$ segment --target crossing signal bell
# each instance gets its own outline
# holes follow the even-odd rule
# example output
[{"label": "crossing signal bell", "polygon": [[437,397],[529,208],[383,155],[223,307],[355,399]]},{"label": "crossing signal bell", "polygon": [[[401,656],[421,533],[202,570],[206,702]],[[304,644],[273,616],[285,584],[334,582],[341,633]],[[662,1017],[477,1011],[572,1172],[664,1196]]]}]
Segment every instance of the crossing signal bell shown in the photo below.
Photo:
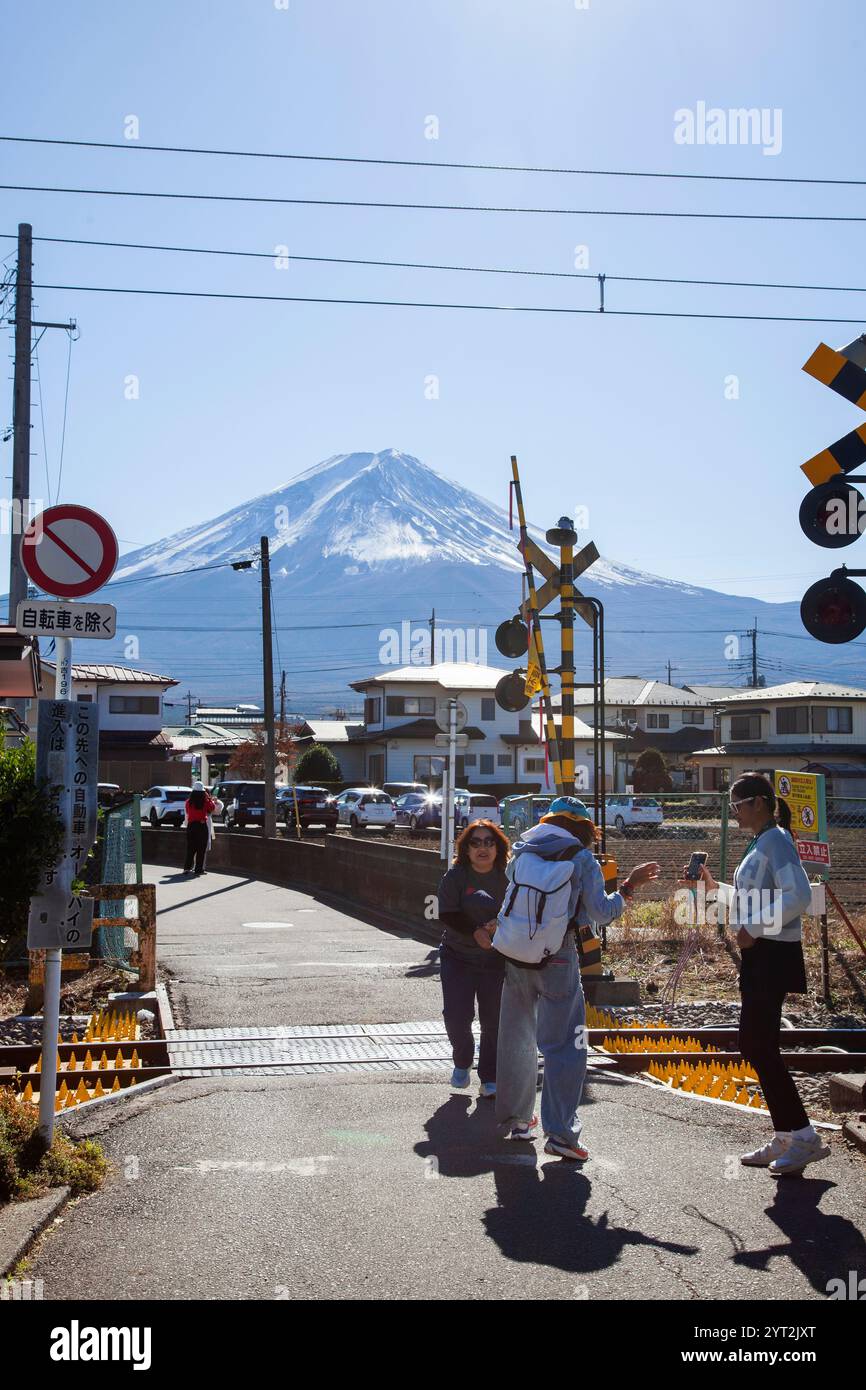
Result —
[{"label": "crossing signal bell", "polygon": [[504,622],[497,627],[495,635],[495,644],[500,653],[511,658],[516,658],[525,654],[528,649],[529,635],[527,625],[517,616]]},{"label": "crossing signal bell", "polygon": [[[866,461],[866,423],[820,452],[800,467],[813,485],[799,507],[799,524],[809,540],[825,549],[848,547],[866,530],[866,500],[853,484],[853,470]],[[801,618],[805,629],[818,640],[834,644],[855,640],[866,628],[866,593],[849,575],[863,575],[863,570],[848,571],[844,565],[810,587],[801,601]],[[821,343],[803,367],[805,372],[866,411],[866,335],[837,351]]]},{"label": "crossing signal bell", "polygon": [[[866,629],[866,592],[849,578],[844,565],[825,579],[819,580],[808,589],[801,603],[801,616],[808,633],[824,643],[839,644],[854,640]],[[865,571],[854,571],[860,575]]]},{"label": "crossing signal bell", "polygon": [[530,702],[530,698],[525,691],[525,676],[518,671],[507,674],[500,679],[495,688],[495,698],[500,707],[510,712],[517,712],[525,708]]}]

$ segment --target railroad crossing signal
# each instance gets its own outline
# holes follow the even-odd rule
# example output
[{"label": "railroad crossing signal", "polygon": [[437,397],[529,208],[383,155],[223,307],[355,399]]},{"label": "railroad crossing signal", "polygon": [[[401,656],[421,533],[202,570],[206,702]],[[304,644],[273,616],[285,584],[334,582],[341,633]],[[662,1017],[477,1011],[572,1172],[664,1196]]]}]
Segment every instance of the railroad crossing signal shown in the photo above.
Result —
[{"label": "railroad crossing signal", "polygon": [[[521,538],[518,547],[524,562],[528,593],[517,614],[499,625],[494,638],[498,650],[510,658],[525,657],[525,665],[503,676],[496,686],[496,703],[512,713],[525,708],[535,694],[540,694],[547,727],[547,743],[553,762],[554,780],[558,790],[573,794],[575,773],[574,746],[574,654],[573,627],[576,614],[595,631],[595,613],[573,581],[600,557],[595,544],[590,542],[574,555],[577,535],[569,518],[561,517],[557,526],[546,531],[546,541],[559,550],[558,564],[529,536],[522,502],[516,458],[512,457],[513,486],[518,505]],[[561,661],[556,673],[560,675],[562,711],[561,736],[557,738],[542,636],[540,613],[557,598],[561,606],[556,616],[561,628]],[[536,590],[534,571],[544,576],[545,583]]]},{"label": "railroad crossing signal", "polygon": [[[853,544],[866,528],[866,501],[852,482],[856,479],[853,470],[866,461],[866,424],[862,425],[800,466],[813,485],[798,509],[800,526],[807,538],[823,548],[836,549]],[[801,603],[801,618],[807,631],[819,641],[837,644],[856,639],[866,628],[866,592],[849,576],[864,574],[862,570],[848,571],[844,565],[809,587]],[[866,411],[866,334],[838,351],[821,342],[802,369],[858,407]]]}]

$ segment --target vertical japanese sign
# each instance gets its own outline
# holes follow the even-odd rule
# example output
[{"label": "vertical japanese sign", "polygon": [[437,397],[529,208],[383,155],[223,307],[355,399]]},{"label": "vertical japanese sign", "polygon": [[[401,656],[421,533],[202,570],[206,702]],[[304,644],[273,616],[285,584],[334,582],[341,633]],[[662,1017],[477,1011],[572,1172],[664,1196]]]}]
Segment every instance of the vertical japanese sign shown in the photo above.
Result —
[{"label": "vertical japanese sign", "polygon": [[94,702],[48,699],[39,701],[37,736],[36,777],[48,781],[52,807],[64,826],[58,860],[43,872],[40,886],[31,903],[28,927],[28,948],[81,948],[91,945],[93,900],[81,897],[72,890],[73,880],[81,875],[88,854],[96,837],[98,764],[98,707]]}]

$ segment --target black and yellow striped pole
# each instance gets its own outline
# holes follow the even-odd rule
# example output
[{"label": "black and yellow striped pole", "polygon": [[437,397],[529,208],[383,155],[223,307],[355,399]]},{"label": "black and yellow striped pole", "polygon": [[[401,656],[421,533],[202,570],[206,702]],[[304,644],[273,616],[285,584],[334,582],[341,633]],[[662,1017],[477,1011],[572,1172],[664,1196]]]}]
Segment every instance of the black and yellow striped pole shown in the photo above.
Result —
[{"label": "black and yellow striped pole", "polygon": [[570,518],[561,517],[557,526],[545,532],[548,544],[559,546],[560,553],[560,611],[558,615],[561,627],[561,660],[560,664],[562,727],[560,754],[563,792],[574,795],[575,765],[574,715],[574,630],[575,608],[574,573],[574,547],[577,537]]},{"label": "black and yellow striped pole", "polygon": [[561,768],[559,742],[556,732],[549,679],[545,658],[537,593],[533,568],[529,554],[528,533],[516,456],[511,456],[514,495],[517,505],[520,541],[519,547],[524,563],[528,594],[528,609],[527,616],[530,635],[530,663],[534,644],[534,652],[541,682],[541,701],[545,722],[548,752],[551,762],[555,788],[559,791],[564,791]]}]

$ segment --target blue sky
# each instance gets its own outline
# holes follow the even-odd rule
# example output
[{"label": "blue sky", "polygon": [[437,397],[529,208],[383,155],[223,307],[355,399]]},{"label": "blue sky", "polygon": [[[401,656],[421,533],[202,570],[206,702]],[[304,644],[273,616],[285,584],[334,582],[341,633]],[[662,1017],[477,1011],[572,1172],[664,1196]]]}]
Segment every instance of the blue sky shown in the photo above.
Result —
[{"label": "blue sky", "polygon": [[[807,486],[798,464],[860,423],[859,413],[799,370],[820,339],[841,346],[860,326],[525,314],[150,298],[38,289],[37,317],[78,320],[82,335],[73,348],[62,497],[102,509],[129,550],[274,488],[331,453],[397,447],[505,505],[511,452],[519,454],[530,517],[544,526],[582,505],[590,509],[589,535],[610,558],[677,579],[770,600],[793,599],[832,566],[799,532],[796,509]],[[790,177],[856,178],[861,166],[863,10],[848,0],[733,0],[726,3],[542,0],[290,0],[285,10],[266,0],[151,0],[147,5],[35,3],[7,14],[1,133],[122,141],[126,116],[138,117],[141,143],[415,159]],[[286,243],[292,253],[570,271],[580,244],[594,273],[863,285],[863,225],[292,207],[0,192],[2,233],[27,219],[37,235],[267,251]],[[668,211],[866,214],[864,189],[387,168],[1,144],[2,183],[307,197]],[[184,256],[36,243],[35,282],[595,308],[596,282],[320,265]],[[607,283],[607,308],[857,317],[866,310],[863,294]],[[782,149],[773,157],[755,145],[680,145],[674,141],[674,112],[698,104],[782,111]],[[51,331],[39,346],[49,474],[55,499],[66,362],[66,335]],[[36,388],[32,494],[45,497],[45,450]],[[124,381],[139,378],[140,399],[125,400]],[[439,399],[425,397],[425,379],[438,376]],[[726,378],[738,378],[739,399],[726,399]],[[426,139],[427,117],[438,118],[439,139]]]}]

